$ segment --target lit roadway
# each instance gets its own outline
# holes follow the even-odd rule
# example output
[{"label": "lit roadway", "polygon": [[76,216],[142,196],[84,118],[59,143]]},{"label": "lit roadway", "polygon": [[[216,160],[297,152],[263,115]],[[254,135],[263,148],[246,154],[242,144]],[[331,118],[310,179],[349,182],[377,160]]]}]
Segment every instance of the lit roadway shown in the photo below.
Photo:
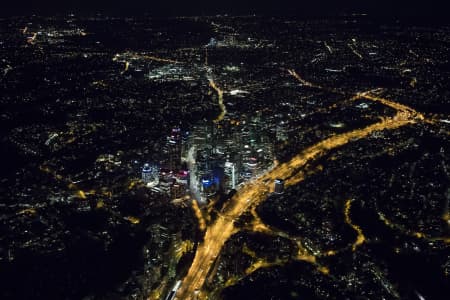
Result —
[{"label": "lit roadway", "polygon": [[224,117],[226,113],[227,113],[226,108],[223,102],[223,92],[216,84],[212,78],[209,78],[209,81],[210,87],[214,89],[217,93],[218,97],[218,101],[221,112],[218,117],[214,120],[215,123],[220,122]]},{"label": "lit roadway", "polygon": [[[275,167],[260,177],[245,184],[225,206],[216,220],[206,228],[204,240],[198,247],[193,262],[176,295],[176,299],[182,300],[189,299],[196,299],[196,295],[201,291],[208,273],[226,241],[239,230],[234,226],[234,221],[238,219],[242,214],[266,199],[272,188],[274,179],[279,178],[287,179],[286,186],[298,183],[305,178],[288,179],[292,176],[302,174],[298,172],[310,162],[326,154],[331,150],[344,145],[349,142],[364,138],[376,131],[393,129],[425,119],[421,114],[406,106],[381,98],[364,93],[359,93],[357,97],[381,103],[397,110],[397,114],[390,118],[382,118],[380,122],[371,125],[364,128],[332,136],[306,149],[287,162]],[[298,79],[297,74],[293,70],[291,74]],[[304,80],[303,84],[308,83]]]}]

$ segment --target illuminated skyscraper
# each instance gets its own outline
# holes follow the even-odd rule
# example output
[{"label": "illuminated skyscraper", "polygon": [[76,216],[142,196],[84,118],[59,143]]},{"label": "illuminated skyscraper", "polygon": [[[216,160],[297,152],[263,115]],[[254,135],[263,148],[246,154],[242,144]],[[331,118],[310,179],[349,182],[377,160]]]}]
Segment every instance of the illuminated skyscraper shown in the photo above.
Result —
[{"label": "illuminated skyscraper", "polygon": [[235,163],[227,161],[226,163],[225,161],[225,174],[228,178],[228,182],[227,186],[228,190],[235,189],[236,189],[237,179],[237,172]]},{"label": "illuminated skyscraper", "polygon": [[180,128],[176,127],[174,129],[173,127],[171,134],[168,138],[167,141],[169,160],[169,169],[173,171],[180,168],[181,160],[181,132]]},{"label": "illuminated skyscraper", "polygon": [[284,180],[280,179],[275,179],[275,188],[274,192],[278,194],[282,194],[284,191]]},{"label": "illuminated skyscraper", "polygon": [[159,182],[159,168],[155,165],[147,163],[145,163],[142,169],[142,180],[148,185],[152,185],[154,186],[158,184]]},{"label": "illuminated skyscraper", "polygon": [[276,130],[276,139],[279,141],[286,141],[288,140],[287,129],[287,124],[284,122],[282,121],[277,125]]}]

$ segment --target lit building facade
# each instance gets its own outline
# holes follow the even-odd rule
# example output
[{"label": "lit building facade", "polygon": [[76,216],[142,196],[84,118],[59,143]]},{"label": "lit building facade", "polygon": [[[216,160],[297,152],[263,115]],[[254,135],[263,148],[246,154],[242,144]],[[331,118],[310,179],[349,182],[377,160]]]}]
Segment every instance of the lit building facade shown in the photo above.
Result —
[{"label": "lit building facade", "polygon": [[141,175],[142,181],[148,185],[150,185],[155,186],[159,184],[159,169],[157,165],[153,164],[145,163],[142,169]]},{"label": "lit building facade", "polygon": [[181,129],[178,127],[174,127],[176,128],[173,128],[170,135],[167,139],[168,156],[169,160],[168,166],[171,171],[178,170],[181,166],[181,160],[182,140]]},{"label": "lit building facade", "polygon": [[280,179],[275,179],[274,182],[275,187],[274,188],[274,192],[278,194],[282,194],[284,191],[284,180]]}]

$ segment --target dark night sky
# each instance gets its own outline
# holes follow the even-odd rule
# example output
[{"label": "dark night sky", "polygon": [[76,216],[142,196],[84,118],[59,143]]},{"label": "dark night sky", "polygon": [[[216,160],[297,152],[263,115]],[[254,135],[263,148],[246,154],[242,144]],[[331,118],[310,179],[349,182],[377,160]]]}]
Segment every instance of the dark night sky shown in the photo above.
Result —
[{"label": "dark night sky", "polygon": [[0,2],[0,15],[28,15],[33,13],[48,15],[71,12],[81,14],[88,14],[99,13],[130,15],[146,14],[158,16],[195,15],[232,14],[250,14],[275,15],[306,16],[334,15],[342,13],[367,13],[376,15],[399,16],[437,16],[444,17],[448,15],[444,0],[424,0],[420,1],[392,0],[275,0],[268,1],[244,0],[196,0],[192,1],[186,0],[166,0],[160,1],[148,0],[38,0],[12,0]]}]

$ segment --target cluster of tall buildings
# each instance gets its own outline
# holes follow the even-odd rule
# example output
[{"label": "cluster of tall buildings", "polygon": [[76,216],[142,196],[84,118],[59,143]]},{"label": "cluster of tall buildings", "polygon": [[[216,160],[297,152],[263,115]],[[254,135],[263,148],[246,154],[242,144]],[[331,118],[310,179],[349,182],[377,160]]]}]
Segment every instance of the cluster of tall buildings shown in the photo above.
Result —
[{"label": "cluster of tall buildings", "polygon": [[272,140],[266,135],[260,114],[253,118],[245,120],[228,120],[219,124],[209,123],[195,126],[189,136],[187,142],[187,146],[182,156],[188,167],[190,174],[190,189],[194,196],[201,202],[205,202],[219,192],[228,193],[236,188],[242,183],[259,174],[272,165],[274,160]]},{"label": "cluster of tall buildings", "polygon": [[[179,198],[189,193],[200,203],[205,203],[210,199],[220,193],[228,193],[238,188],[240,184],[260,174],[272,166],[274,159],[274,142],[284,140],[285,136],[283,123],[274,132],[261,120],[261,114],[257,114],[253,117],[239,120],[228,119],[224,122],[216,123],[207,122],[193,126],[192,131],[183,131],[178,127],[174,127],[167,137],[164,149],[166,160],[159,165],[147,163],[142,168],[142,180],[150,187],[156,190],[170,194],[172,198]],[[283,184],[279,181],[277,192],[283,191]]]},{"label": "cluster of tall buildings", "polygon": [[174,199],[183,197],[188,192],[189,186],[189,172],[186,168],[186,164],[182,164],[181,154],[186,146],[186,132],[183,133],[179,127],[174,127],[166,139],[163,151],[165,155],[166,159],[158,163],[145,163],[141,170],[141,179],[148,187],[160,192],[164,192],[170,195]]}]

